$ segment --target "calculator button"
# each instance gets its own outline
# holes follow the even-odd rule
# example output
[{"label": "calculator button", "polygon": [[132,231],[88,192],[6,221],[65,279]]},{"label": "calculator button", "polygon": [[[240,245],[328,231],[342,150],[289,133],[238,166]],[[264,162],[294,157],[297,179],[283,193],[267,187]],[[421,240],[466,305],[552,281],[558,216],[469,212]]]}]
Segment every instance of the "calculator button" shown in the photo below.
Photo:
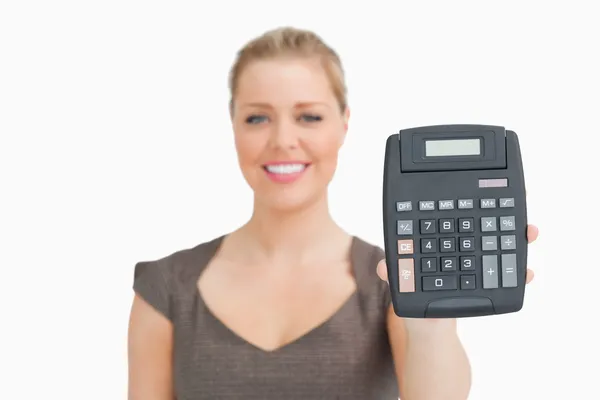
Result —
[{"label": "calculator button", "polygon": [[441,200],[438,202],[438,206],[439,210],[450,210],[454,209],[454,201],[452,200]]},{"label": "calculator button", "polygon": [[501,250],[512,250],[516,249],[516,236],[514,235],[506,235],[501,237],[500,241],[501,245]]},{"label": "calculator button", "polygon": [[482,236],[481,240],[482,244],[482,250],[485,251],[493,251],[497,250],[498,245],[497,244],[497,236]]},{"label": "calculator button", "polygon": [[514,198],[500,198],[499,202],[500,208],[510,208],[514,207]]},{"label": "calculator button", "polygon": [[471,199],[459,199],[458,202],[458,208],[461,209],[472,209],[473,207],[473,200]]},{"label": "calculator button", "polygon": [[421,272],[425,273],[432,272],[436,272],[437,270],[437,258],[433,257],[429,257],[425,258],[421,258]]},{"label": "calculator button", "polygon": [[505,217],[500,217],[500,230],[503,231],[514,231],[515,229],[515,217],[513,216],[503,216]]},{"label": "calculator button", "polygon": [[457,284],[457,275],[449,275],[447,276],[428,276],[422,278],[423,287],[423,291],[448,290],[456,290],[458,285]]},{"label": "calculator button", "polygon": [[404,212],[411,211],[412,209],[412,202],[410,201],[400,201],[402,202],[397,202],[396,205],[397,212]]},{"label": "calculator button", "polygon": [[481,220],[481,231],[486,232],[498,231],[497,230],[497,228],[496,217],[482,217]]},{"label": "calculator button", "polygon": [[472,290],[476,288],[475,275],[462,275],[460,279],[460,288],[463,290]]},{"label": "calculator button", "polygon": [[400,235],[412,235],[413,233],[413,221],[411,220],[401,220],[397,221],[397,234]]},{"label": "calculator button", "polygon": [[496,200],[494,199],[481,199],[480,202],[480,207],[484,209],[495,208],[496,208]]},{"label": "calculator button", "polygon": [[420,220],[420,233],[423,234],[432,234],[436,233],[436,229],[435,220],[433,219],[429,219],[427,220]]},{"label": "calculator button", "polygon": [[455,230],[454,225],[454,219],[448,218],[443,218],[439,220],[439,232],[442,233],[454,233]]},{"label": "calculator button", "polygon": [[457,269],[457,262],[456,257],[442,257],[441,260],[441,271],[444,272],[449,272],[456,271]]},{"label": "calculator button", "polygon": [[455,252],[456,250],[456,242],[455,238],[441,238],[440,241],[440,252]]},{"label": "calculator button", "polygon": [[436,240],[434,239],[421,239],[421,252],[424,253],[434,253],[437,251]]},{"label": "calculator button", "polygon": [[475,257],[473,256],[461,256],[460,259],[460,270],[463,271],[474,271],[475,269]]},{"label": "calculator button", "polygon": [[517,287],[517,277],[516,270],[517,272],[516,258],[516,254],[503,254],[501,259],[502,273],[502,287]]},{"label": "calculator button", "polygon": [[407,254],[412,254],[414,253],[413,246],[413,240],[411,239],[402,239],[398,240],[398,254],[402,255]]},{"label": "calculator button", "polygon": [[483,255],[482,258],[483,285],[484,289],[498,288],[498,257],[495,255]]},{"label": "calculator button", "polygon": [[462,237],[464,238],[460,238],[460,251],[463,252],[475,251],[475,239],[472,237]]},{"label": "calculator button", "polygon": [[414,259],[410,258],[401,258],[398,260],[399,270],[399,291],[404,293],[411,292],[415,292],[414,263]]},{"label": "calculator button", "polygon": [[430,211],[435,210],[435,202],[433,201],[420,201],[419,204],[419,209],[422,211]]},{"label": "calculator button", "polygon": [[461,218],[458,220],[459,226],[459,232],[472,232],[474,231],[474,227],[473,222],[474,222],[474,218]]}]

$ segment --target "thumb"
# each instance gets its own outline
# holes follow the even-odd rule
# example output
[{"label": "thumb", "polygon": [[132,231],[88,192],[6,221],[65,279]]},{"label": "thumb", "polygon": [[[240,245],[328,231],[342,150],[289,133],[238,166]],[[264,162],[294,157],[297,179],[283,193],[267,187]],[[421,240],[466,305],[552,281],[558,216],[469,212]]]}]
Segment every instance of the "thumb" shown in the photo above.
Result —
[{"label": "thumb", "polygon": [[377,273],[381,280],[382,280],[387,282],[388,280],[387,267],[385,259],[381,259],[377,265]]}]

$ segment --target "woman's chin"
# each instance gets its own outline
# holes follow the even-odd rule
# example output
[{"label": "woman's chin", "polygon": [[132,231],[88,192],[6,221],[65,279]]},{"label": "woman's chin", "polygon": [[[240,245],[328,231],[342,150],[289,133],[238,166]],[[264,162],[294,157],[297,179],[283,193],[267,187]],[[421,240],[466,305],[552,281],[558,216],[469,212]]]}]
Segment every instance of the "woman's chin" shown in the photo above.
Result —
[{"label": "woman's chin", "polygon": [[288,191],[284,191],[276,194],[267,195],[261,198],[261,202],[264,207],[280,213],[292,213],[301,211],[310,208],[316,204],[321,196],[319,196],[313,193],[299,193],[292,190]]}]

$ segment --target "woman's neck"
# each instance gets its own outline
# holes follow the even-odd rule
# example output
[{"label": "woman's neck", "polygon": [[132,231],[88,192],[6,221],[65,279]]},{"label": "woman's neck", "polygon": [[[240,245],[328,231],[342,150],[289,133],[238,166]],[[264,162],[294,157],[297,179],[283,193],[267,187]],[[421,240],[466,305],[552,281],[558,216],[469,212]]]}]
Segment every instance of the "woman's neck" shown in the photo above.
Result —
[{"label": "woman's neck", "polygon": [[257,202],[255,204],[254,211],[250,220],[237,232],[253,250],[249,250],[258,258],[264,258],[274,260],[288,261],[294,259],[301,263],[305,260],[310,260],[317,254],[328,254],[331,246],[339,248],[336,244],[347,239],[349,235],[342,230],[333,220],[329,211],[327,197],[324,197],[300,209],[286,212],[282,212]]}]

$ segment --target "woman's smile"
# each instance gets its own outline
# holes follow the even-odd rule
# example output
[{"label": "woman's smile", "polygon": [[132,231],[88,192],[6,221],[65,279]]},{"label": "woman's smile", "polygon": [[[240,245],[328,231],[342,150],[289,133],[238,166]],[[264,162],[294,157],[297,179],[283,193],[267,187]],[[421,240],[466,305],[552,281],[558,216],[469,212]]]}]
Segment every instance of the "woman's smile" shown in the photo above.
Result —
[{"label": "woman's smile", "polygon": [[273,161],[262,166],[268,178],[277,183],[291,183],[296,181],[301,178],[309,167],[310,163],[295,161]]}]

